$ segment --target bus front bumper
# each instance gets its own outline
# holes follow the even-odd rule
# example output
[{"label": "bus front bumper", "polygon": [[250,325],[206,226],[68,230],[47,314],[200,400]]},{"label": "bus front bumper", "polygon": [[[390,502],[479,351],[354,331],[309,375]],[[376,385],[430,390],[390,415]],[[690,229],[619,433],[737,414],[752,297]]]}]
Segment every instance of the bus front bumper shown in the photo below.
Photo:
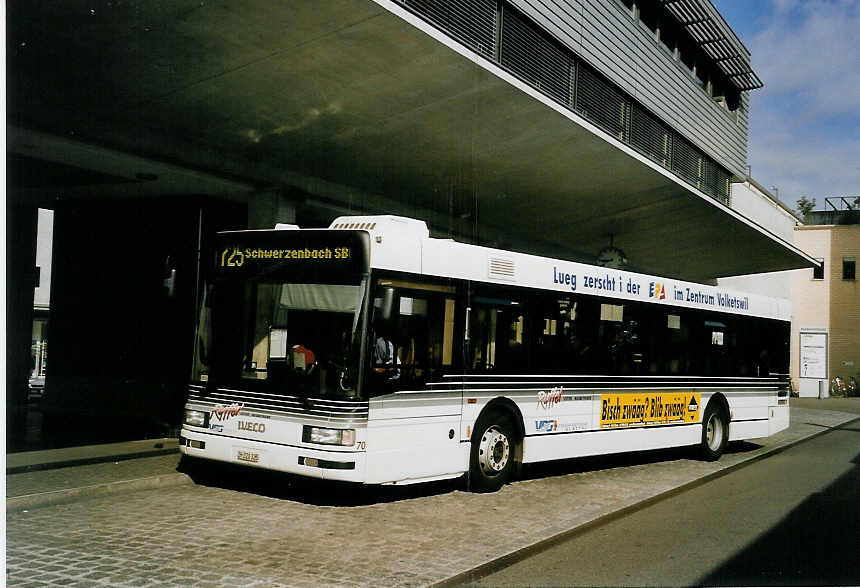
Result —
[{"label": "bus front bumper", "polygon": [[183,427],[179,442],[180,452],[191,457],[200,458],[273,470],[322,479],[355,482],[364,482],[365,473],[366,453],[362,451],[329,451],[317,449],[269,443],[202,432]]}]

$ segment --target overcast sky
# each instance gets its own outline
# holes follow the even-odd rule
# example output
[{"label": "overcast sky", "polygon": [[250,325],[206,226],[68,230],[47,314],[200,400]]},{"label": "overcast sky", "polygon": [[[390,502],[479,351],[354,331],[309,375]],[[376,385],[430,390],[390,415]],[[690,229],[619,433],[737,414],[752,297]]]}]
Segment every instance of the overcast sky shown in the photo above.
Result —
[{"label": "overcast sky", "polygon": [[754,179],[766,188],[777,187],[779,199],[793,208],[801,194],[816,199],[820,209],[826,196],[860,195],[860,33],[860,0],[711,0],[750,51],[753,68],[765,84],[764,88],[751,91],[751,105],[748,158]]}]

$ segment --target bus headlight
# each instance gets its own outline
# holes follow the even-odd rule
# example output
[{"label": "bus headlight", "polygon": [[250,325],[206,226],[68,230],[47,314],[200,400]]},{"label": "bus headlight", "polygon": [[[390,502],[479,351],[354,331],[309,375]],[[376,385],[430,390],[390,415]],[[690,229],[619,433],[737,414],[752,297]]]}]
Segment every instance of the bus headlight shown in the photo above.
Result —
[{"label": "bus headlight", "polygon": [[349,446],[355,445],[355,429],[334,429],[305,425],[303,428],[303,441],[312,443]]},{"label": "bus headlight", "polygon": [[208,415],[206,412],[197,410],[185,409],[184,423],[193,426],[205,427]]}]

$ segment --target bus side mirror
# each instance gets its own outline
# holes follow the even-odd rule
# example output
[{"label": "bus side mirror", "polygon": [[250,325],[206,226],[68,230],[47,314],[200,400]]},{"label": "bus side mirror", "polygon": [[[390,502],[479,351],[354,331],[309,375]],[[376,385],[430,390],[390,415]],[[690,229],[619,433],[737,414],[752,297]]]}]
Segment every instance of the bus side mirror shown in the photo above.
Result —
[{"label": "bus side mirror", "polygon": [[382,292],[381,303],[375,314],[375,322],[378,328],[380,327],[389,331],[393,330],[394,326],[396,325],[399,314],[399,296],[395,288],[391,287],[383,287]]},{"label": "bus side mirror", "polygon": [[169,298],[173,298],[175,294],[176,269],[170,269],[167,277],[163,281],[163,286],[165,294]]},{"label": "bus side mirror", "polygon": [[171,256],[167,256],[165,263],[165,277],[162,283],[163,288],[162,290],[168,298],[173,298],[175,294],[176,271]]}]

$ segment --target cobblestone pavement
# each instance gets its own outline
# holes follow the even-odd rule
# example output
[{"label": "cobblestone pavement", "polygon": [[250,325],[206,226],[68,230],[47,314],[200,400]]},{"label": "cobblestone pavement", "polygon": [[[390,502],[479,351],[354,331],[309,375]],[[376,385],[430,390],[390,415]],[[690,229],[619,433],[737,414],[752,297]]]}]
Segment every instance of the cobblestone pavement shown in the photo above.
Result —
[{"label": "cobblestone pavement", "polygon": [[432,584],[579,525],[856,417],[847,413],[793,408],[791,428],[758,444],[743,443],[732,446],[718,463],[693,460],[687,450],[660,451],[595,459],[573,460],[528,468],[525,479],[488,495],[469,494],[452,484],[430,484],[391,488],[370,488],[321,484],[244,470],[224,470],[219,479],[202,485],[186,485],[103,497],[7,514],[7,583],[11,586],[263,586],[411,586]]}]

